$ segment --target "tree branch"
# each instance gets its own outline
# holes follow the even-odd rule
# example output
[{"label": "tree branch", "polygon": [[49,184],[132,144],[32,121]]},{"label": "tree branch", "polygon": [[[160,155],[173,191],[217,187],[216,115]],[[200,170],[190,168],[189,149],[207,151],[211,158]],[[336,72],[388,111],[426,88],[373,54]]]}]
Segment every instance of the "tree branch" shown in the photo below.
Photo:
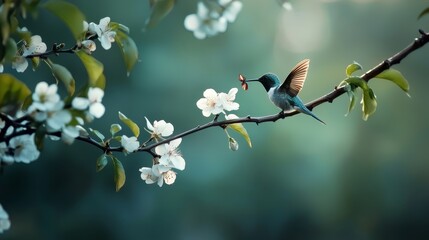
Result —
[{"label": "tree branch", "polygon": [[[180,138],[199,131],[212,127],[216,127],[220,126],[224,129],[228,124],[239,123],[243,123],[252,122],[257,124],[267,122],[272,122],[299,114],[301,112],[294,110],[261,117],[251,117],[249,116],[241,118],[222,121],[216,121],[205,124],[189,130],[159,142],[140,149],[140,150],[145,151],[153,148],[159,145],[167,143],[175,139]],[[420,48],[429,42],[429,33],[424,32],[423,30],[418,30],[421,36],[417,38],[410,44],[408,46],[391,57],[385,60],[359,77],[368,82],[370,80],[385,70],[389,69],[392,66],[399,63],[412,52]],[[335,88],[334,90],[306,104],[306,107],[311,110],[316,107],[324,103],[328,102],[332,103],[337,98],[347,92],[344,87]]]},{"label": "tree branch", "polygon": [[[213,127],[217,127],[226,128],[229,124],[238,123],[254,123],[258,124],[266,122],[272,122],[299,114],[300,112],[292,109],[291,111],[283,112],[276,114],[259,117],[253,117],[249,116],[240,118],[221,121],[217,121],[217,117],[212,121],[188,130],[158,142],[148,145],[143,145],[137,150],[147,152],[155,157],[156,155],[152,150],[158,146],[179,138]],[[417,38],[408,46],[391,57],[380,63],[376,66],[360,76],[363,79],[367,82],[385,70],[389,69],[393,65],[398,64],[411,53],[422,47],[429,42],[429,33],[419,30],[421,36]],[[326,102],[332,102],[337,98],[347,92],[345,87],[335,87],[334,90],[306,104],[307,108],[312,109]],[[124,147],[112,147],[108,144],[103,144],[96,141],[90,137],[78,137],[77,139],[93,145],[107,153],[112,152],[122,152]],[[57,132],[47,134],[60,137],[62,132]],[[23,134],[31,134],[32,132],[28,130],[23,131]],[[5,115],[0,116],[4,120],[8,121]],[[31,128],[34,133],[37,129]],[[19,133],[14,134],[19,136]],[[0,138],[0,141],[5,140]]]}]

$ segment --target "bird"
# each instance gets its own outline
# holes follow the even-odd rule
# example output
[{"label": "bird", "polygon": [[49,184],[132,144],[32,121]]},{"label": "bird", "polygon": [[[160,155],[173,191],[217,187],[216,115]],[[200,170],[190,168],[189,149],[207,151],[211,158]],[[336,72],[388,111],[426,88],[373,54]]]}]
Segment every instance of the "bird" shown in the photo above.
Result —
[{"label": "bird", "polygon": [[310,60],[308,59],[304,59],[297,64],[291,71],[281,85],[280,81],[278,76],[272,73],[267,73],[263,75],[257,79],[253,79],[247,80],[240,74],[239,78],[242,83],[243,89],[247,90],[247,82],[260,82],[264,87],[268,94],[269,99],[273,102],[273,104],[282,110],[279,114],[283,114],[285,111],[294,109],[300,112],[311,116],[320,122],[326,124],[325,122],[320,119],[308,109],[302,101],[298,96],[298,94],[302,89],[307,76]]}]

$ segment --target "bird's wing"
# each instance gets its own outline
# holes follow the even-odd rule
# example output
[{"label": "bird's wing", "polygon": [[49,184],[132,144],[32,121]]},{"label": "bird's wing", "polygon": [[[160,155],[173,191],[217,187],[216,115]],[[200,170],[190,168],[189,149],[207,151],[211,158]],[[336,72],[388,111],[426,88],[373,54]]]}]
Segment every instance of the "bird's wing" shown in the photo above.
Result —
[{"label": "bird's wing", "polygon": [[279,89],[280,91],[284,91],[293,97],[297,95],[301,90],[302,89],[308,73],[310,59],[304,59],[295,66],[282,84]]}]

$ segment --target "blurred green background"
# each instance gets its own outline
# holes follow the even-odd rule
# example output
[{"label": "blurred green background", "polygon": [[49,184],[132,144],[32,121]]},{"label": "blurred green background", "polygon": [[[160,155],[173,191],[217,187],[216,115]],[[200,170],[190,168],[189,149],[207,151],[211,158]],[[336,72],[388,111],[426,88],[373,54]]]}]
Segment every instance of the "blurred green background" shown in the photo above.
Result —
[{"label": "blurred green background", "polygon": [[[411,99],[392,83],[382,80],[370,81],[378,99],[377,112],[365,123],[362,119],[359,105],[348,117],[344,117],[348,104],[348,97],[344,95],[331,104],[324,104],[313,111],[328,124],[322,125],[310,117],[301,115],[273,123],[245,125],[253,141],[253,148],[248,148],[241,136],[234,135],[241,145],[238,152],[229,151],[226,137],[221,129],[211,129],[186,137],[181,144],[181,150],[187,162],[186,171],[180,172],[173,186],[146,185],[140,178],[139,167],[150,166],[151,159],[147,154],[117,155],[123,162],[127,175],[126,185],[119,193],[114,192],[112,165],[99,173],[95,173],[95,160],[101,154],[99,150],[79,141],[68,147],[60,142],[48,142],[39,159],[30,165],[18,164],[6,168],[0,176],[0,202],[10,215],[13,228],[1,235],[1,239],[238,239],[429,239],[429,155],[428,135],[429,112],[427,104],[429,50],[427,46],[411,55],[395,67],[407,77],[411,86]],[[192,33],[184,29],[183,20],[187,15],[195,12],[197,1],[178,1],[173,11],[156,28],[143,31],[144,23],[149,13],[147,1],[129,0],[104,2],[76,0],[75,4],[81,8],[88,20],[96,22],[106,16],[129,27],[140,52],[140,61],[128,78],[118,47],[106,51],[99,46],[94,55],[104,63],[107,85],[104,103],[108,111],[102,119],[93,122],[91,126],[107,134],[110,124],[119,122],[116,114],[120,111],[144,127],[144,115],[153,121],[163,119],[175,125],[175,134],[212,120],[204,117],[195,104],[206,88],[224,92],[240,85],[236,78],[240,72],[249,78],[258,77],[266,72],[273,72],[284,78],[296,63],[305,58],[311,58],[310,72],[300,98],[309,101],[330,91],[345,77],[345,67],[356,60],[367,70],[405,47],[418,35],[418,28],[429,30],[429,16],[417,21],[418,14],[429,5],[429,1],[380,0],[294,1],[294,12],[284,11],[276,1],[243,1],[243,8],[235,23],[229,25],[226,33],[204,40],[195,39]],[[40,34],[47,44],[64,41],[69,46],[74,44],[70,33],[63,23],[46,11],[42,11],[36,20],[27,19],[24,24],[35,34]],[[249,92],[239,91],[236,101],[240,103],[239,116],[261,116],[279,112],[268,100],[262,85],[250,85]],[[75,56],[62,55],[52,59],[70,68],[80,86],[86,79],[86,72]],[[29,70],[17,76],[32,87],[39,81],[54,81],[46,65],[33,72]],[[6,72],[15,72],[7,66]]]}]

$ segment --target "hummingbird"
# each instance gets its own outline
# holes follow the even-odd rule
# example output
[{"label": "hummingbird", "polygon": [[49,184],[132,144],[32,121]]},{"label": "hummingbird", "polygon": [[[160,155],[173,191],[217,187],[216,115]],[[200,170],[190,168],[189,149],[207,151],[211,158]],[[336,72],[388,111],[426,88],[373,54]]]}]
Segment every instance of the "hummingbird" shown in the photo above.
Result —
[{"label": "hummingbird", "polygon": [[242,83],[243,89],[247,90],[247,82],[257,81],[261,83],[264,87],[268,94],[269,99],[278,107],[282,110],[281,115],[284,111],[294,109],[300,112],[311,116],[325,125],[326,123],[320,119],[309,110],[302,101],[297,95],[302,89],[308,73],[310,59],[304,59],[295,66],[291,71],[281,85],[279,78],[275,74],[271,73],[267,73],[263,75],[258,79],[246,80],[241,74],[239,78]]}]

